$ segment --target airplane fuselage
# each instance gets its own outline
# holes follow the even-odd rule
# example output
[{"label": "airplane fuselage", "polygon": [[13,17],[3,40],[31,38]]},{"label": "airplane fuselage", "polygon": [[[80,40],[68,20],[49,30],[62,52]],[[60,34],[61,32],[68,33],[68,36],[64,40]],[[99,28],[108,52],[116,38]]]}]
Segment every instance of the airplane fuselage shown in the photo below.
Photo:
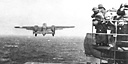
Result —
[{"label": "airplane fuselage", "polygon": [[44,37],[46,34],[52,34],[52,31],[47,30],[47,27],[41,27],[43,28],[38,28],[38,30],[37,31],[33,31],[33,34],[43,34]]}]

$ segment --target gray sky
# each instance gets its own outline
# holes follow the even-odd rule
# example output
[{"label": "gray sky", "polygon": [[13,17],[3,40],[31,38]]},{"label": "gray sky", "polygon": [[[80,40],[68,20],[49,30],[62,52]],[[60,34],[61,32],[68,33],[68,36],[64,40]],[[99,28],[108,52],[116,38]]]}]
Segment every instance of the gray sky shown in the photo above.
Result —
[{"label": "gray sky", "polygon": [[7,35],[32,35],[32,31],[25,30],[19,29],[15,29],[14,26],[19,25],[19,26],[28,25],[40,25],[40,27],[43,23],[47,23],[48,26],[54,25],[71,26],[75,26],[75,28],[69,29],[60,30],[56,31],[56,36],[85,36],[87,32],[91,32],[91,16],[93,12],[91,11],[93,7],[97,7],[99,3],[100,4],[103,4],[106,9],[111,9],[113,7],[117,9],[120,5],[122,3],[126,3],[126,0],[118,0],[119,1],[115,0],[0,0],[0,27],[1,31],[0,34]]}]

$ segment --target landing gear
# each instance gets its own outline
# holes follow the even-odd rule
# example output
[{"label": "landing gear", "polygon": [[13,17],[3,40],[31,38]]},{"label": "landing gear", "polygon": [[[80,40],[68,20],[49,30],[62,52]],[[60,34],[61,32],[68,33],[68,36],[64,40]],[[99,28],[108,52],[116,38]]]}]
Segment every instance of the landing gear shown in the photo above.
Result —
[{"label": "landing gear", "polygon": [[51,29],[52,33],[52,36],[56,35],[55,34],[55,26],[53,25]]},{"label": "landing gear", "polygon": [[55,31],[52,31],[52,36],[56,35],[55,34]]},{"label": "landing gear", "polygon": [[36,38],[37,34],[36,32],[38,31],[34,31],[33,33]]},{"label": "landing gear", "polygon": [[35,34],[35,38],[37,35],[38,34]]},{"label": "landing gear", "polygon": [[56,35],[54,34],[56,33],[52,33],[52,36]]}]

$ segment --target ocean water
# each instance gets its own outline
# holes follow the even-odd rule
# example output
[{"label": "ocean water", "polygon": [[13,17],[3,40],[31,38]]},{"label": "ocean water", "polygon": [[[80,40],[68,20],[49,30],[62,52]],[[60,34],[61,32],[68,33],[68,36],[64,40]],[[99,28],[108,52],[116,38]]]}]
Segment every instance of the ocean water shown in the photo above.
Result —
[{"label": "ocean water", "polygon": [[83,38],[75,37],[46,37],[48,36],[44,37],[38,37],[28,36],[30,37],[26,36],[0,36],[0,64],[32,64],[29,62],[34,62],[39,64],[40,63],[58,63],[69,64],[73,63],[82,64],[85,62],[86,62],[86,55],[84,53],[84,49],[83,44],[84,39]]}]

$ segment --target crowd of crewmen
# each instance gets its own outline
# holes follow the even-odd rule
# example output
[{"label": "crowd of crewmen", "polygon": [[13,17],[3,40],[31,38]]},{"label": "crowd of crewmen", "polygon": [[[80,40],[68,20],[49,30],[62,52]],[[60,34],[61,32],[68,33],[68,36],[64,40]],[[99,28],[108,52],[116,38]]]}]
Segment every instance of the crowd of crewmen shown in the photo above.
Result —
[{"label": "crowd of crewmen", "polygon": [[[97,33],[107,33],[107,30],[111,30],[111,33],[115,33],[116,32],[115,27],[116,29],[115,22],[116,21],[108,21],[111,20],[120,20],[118,21],[123,20],[123,22],[118,22],[117,33],[120,34],[128,34],[128,5],[126,2],[125,4],[121,4],[119,8],[116,12],[117,15],[113,16],[113,18],[111,19],[106,18],[105,15],[107,12],[107,11],[103,5],[101,4],[98,5],[98,7],[95,7],[91,10],[94,12],[92,16],[91,17],[93,18],[92,23],[93,21],[93,26],[95,26],[96,32]],[[108,46],[109,45],[108,40],[108,36],[106,35],[96,34],[95,37],[96,41],[96,45],[101,46]],[[125,39],[125,37],[123,38],[122,36],[122,39]]]}]

